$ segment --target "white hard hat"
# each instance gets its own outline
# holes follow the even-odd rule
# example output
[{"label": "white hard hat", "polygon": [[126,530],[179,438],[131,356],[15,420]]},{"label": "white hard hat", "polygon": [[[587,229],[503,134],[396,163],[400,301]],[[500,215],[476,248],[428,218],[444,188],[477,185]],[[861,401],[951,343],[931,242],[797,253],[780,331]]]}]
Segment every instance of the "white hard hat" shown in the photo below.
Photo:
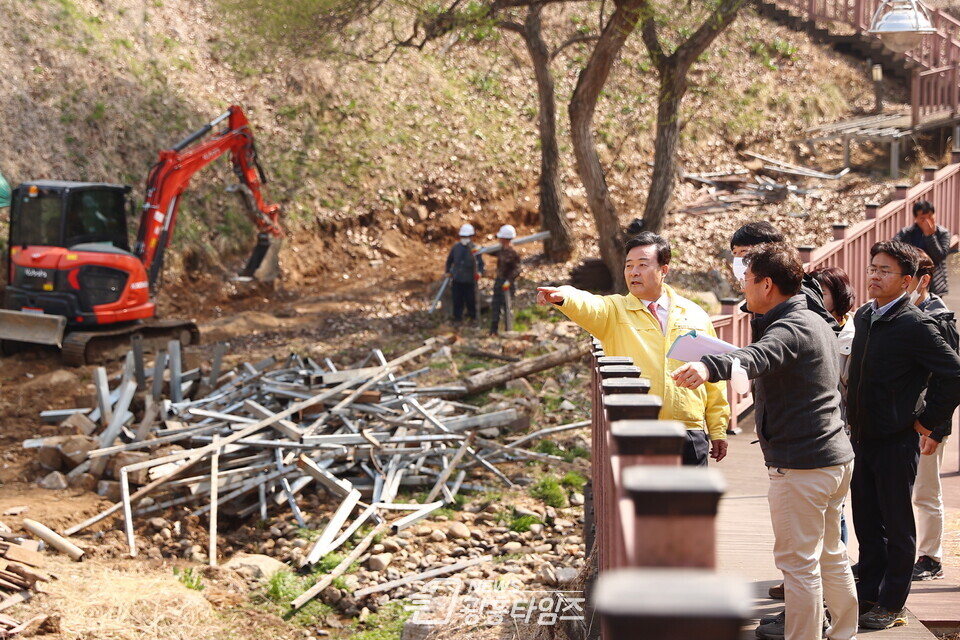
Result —
[{"label": "white hard hat", "polygon": [[468,223],[462,225],[459,231],[459,237],[469,237],[475,235],[475,231],[473,225]]},{"label": "white hard hat", "polygon": [[517,233],[515,228],[511,225],[507,224],[502,226],[499,230],[496,235],[497,238],[506,239],[512,239],[516,238]]}]

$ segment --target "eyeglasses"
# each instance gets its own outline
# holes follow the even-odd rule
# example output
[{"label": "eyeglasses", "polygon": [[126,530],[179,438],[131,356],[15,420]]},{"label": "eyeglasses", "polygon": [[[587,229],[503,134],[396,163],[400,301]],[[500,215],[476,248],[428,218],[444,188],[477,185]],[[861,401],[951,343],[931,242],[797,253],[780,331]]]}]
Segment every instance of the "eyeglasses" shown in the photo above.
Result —
[{"label": "eyeglasses", "polygon": [[900,272],[894,272],[890,270],[882,268],[878,268],[873,266],[866,267],[866,272],[867,276],[878,275],[881,277],[885,277],[889,275],[906,275]]}]

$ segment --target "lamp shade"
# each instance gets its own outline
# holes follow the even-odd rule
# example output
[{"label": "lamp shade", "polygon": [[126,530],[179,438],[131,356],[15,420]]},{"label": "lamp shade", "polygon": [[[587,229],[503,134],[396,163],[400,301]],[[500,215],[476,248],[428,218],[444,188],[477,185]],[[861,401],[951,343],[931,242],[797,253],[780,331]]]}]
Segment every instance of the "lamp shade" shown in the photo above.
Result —
[{"label": "lamp shade", "polygon": [[937,32],[929,18],[923,5],[917,0],[885,0],[880,6],[875,14],[868,32],[879,36],[884,45],[893,51],[900,53],[910,50],[920,44],[924,35]]}]

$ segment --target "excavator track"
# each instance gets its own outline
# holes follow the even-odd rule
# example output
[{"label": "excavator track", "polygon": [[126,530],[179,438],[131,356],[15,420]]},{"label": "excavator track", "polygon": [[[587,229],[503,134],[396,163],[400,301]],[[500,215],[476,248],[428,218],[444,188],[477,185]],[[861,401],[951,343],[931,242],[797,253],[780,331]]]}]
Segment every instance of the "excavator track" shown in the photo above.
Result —
[{"label": "excavator track", "polygon": [[200,340],[199,328],[192,321],[172,320],[152,320],[133,324],[120,328],[92,332],[84,331],[74,331],[66,335],[63,340],[62,358],[64,363],[70,366],[82,366],[88,364],[95,364],[123,357],[130,347],[130,338],[134,335],[142,335],[146,348],[155,350],[161,348],[165,348],[168,341],[176,339],[184,346],[198,344]]}]

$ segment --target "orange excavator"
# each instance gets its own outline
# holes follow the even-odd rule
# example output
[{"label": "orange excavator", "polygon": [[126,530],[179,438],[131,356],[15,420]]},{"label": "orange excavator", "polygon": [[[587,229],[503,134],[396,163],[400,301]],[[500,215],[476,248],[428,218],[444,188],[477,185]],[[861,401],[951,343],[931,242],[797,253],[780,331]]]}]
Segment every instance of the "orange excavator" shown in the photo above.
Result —
[{"label": "orange excavator", "polygon": [[[137,237],[132,252],[128,242],[126,219],[136,215],[129,185],[49,180],[25,181],[11,192],[8,284],[0,317],[0,338],[6,348],[24,343],[57,345],[62,348],[64,362],[73,366],[97,361],[121,348],[127,348],[134,333],[154,343],[177,338],[184,345],[199,342],[199,330],[192,321],[156,319],[155,294],[166,250],[173,235],[180,199],[195,173],[229,151],[249,213],[258,230],[257,245],[240,275],[269,281],[278,274],[277,259],[282,232],[278,223],[279,205],[265,203],[261,187],[267,181],[258,160],[252,131],[240,106],[232,107],[169,149],[162,150],[148,177]],[[223,122],[226,127],[201,142]]]}]

